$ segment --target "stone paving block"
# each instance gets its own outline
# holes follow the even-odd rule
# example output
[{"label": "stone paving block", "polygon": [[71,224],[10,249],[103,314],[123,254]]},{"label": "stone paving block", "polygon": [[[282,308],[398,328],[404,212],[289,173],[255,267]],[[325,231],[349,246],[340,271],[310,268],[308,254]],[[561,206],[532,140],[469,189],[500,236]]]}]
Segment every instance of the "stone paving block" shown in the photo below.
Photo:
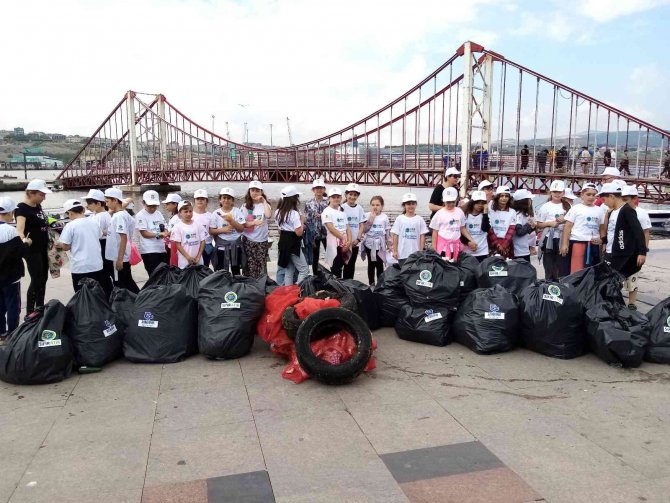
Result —
[{"label": "stone paving block", "polygon": [[36,404],[48,402],[59,402],[68,398],[71,392],[77,384],[79,379],[79,375],[75,373],[70,378],[58,383],[43,385],[16,385],[0,382],[0,414],[4,411],[6,405],[12,408],[14,404],[20,401],[21,404]]},{"label": "stone paving block", "polygon": [[353,404],[348,406],[350,412],[378,454],[383,454],[421,448],[472,441],[474,437],[464,428],[433,399],[421,401],[380,405],[362,402]]},{"label": "stone paving block", "polygon": [[256,430],[252,420],[234,423],[172,431],[154,432],[151,442],[146,478],[146,485],[151,486],[209,478],[241,473],[265,470],[263,459]]},{"label": "stone paving block", "polygon": [[406,502],[406,498],[351,416],[346,411],[323,411],[319,413],[307,413],[296,416],[257,416],[256,422],[275,497],[278,502],[311,501],[365,501]]},{"label": "stone paving block", "polygon": [[157,486],[145,487],[142,496],[141,503],[208,503],[207,480],[196,480],[188,482],[167,484]]},{"label": "stone paving block", "polygon": [[124,360],[118,360],[105,366],[100,373],[81,375],[77,386],[73,389],[69,399],[70,402],[85,402],[104,401],[124,399],[141,395],[148,399],[155,399],[158,393],[158,389],[161,381],[162,365],[134,364]]},{"label": "stone paving block", "polygon": [[181,362],[170,364],[164,364],[161,381],[161,392],[183,389],[226,388],[232,385],[239,386],[243,384],[239,360],[212,360],[200,355],[195,355]]},{"label": "stone paving block", "polygon": [[45,490],[38,485],[34,487],[23,487],[17,491],[8,503],[80,503],[83,501],[95,501],[95,503],[140,503],[142,495],[142,489],[119,490],[113,491],[100,491],[95,488],[91,488],[82,490],[76,487],[72,487],[66,494],[54,494],[48,489]]},{"label": "stone paving block", "polygon": [[209,502],[226,501],[232,501],[250,503],[274,503],[275,499],[267,471],[255,471],[257,472],[243,473],[221,477],[211,478],[207,480],[207,491]]}]

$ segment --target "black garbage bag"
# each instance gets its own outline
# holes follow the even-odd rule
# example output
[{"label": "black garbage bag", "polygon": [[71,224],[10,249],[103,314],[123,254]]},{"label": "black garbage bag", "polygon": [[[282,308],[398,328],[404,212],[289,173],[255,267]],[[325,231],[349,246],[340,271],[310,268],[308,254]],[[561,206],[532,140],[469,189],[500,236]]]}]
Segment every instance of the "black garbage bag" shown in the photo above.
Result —
[{"label": "black garbage bag", "polygon": [[125,326],[117,319],[117,315],[113,312],[102,288],[98,282],[90,278],[84,278],[79,283],[81,289],[71,298],[66,307],[65,332],[72,341],[74,359],[77,366],[100,367],[122,356],[122,345]]},{"label": "black garbage bag", "polygon": [[68,377],[72,373],[73,361],[71,341],[63,329],[65,321],[66,309],[58,300],[50,300],[44,306],[40,307],[10,334],[5,345],[0,347],[0,380],[14,384],[45,384],[58,382]]},{"label": "black garbage bag", "polygon": [[337,279],[333,277],[327,283],[326,287],[338,293],[348,293],[353,295],[356,301],[357,307],[357,313],[366,323],[371,331],[380,327],[379,316],[379,311],[377,305],[376,298],[372,291],[371,287],[359,281],[351,279],[343,280]]},{"label": "black garbage bag", "polygon": [[171,363],[180,361],[197,352],[197,304],[192,296],[182,284],[156,286],[143,290],[138,294],[133,307],[132,320],[128,327],[123,345],[124,357],[133,362],[158,363]]},{"label": "black garbage bag", "polygon": [[636,311],[631,311],[623,304],[614,304],[610,302],[601,302],[589,309],[586,313],[588,339],[591,350],[606,363],[614,366],[635,368],[641,366],[646,347],[649,343],[650,324],[646,316]]},{"label": "black garbage bag", "polygon": [[518,345],[519,319],[519,310],[517,297],[498,284],[494,286],[487,289],[478,289],[470,293],[461,304],[455,316],[452,331],[456,341],[479,354],[491,354],[509,351]]},{"label": "black garbage bag", "polygon": [[300,297],[307,297],[315,294],[316,292],[326,290],[336,292],[327,284],[331,279],[335,279],[333,275],[320,265],[318,271],[318,272],[305,278],[300,284]]},{"label": "black garbage bag", "polygon": [[453,264],[445,260],[435,252],[431,250],[412,253],[406,260],[401,268],[400,276],[406,294],[412,306],[427,309],[442,307],[447,308],[455,308],[458,304],[460,292],[460,274],[458,268]]},{"label": "black garbage bag", "polygon": [[610,302],[614,304],[625,304],[623,296],[621,292],[625,278],[617,271],[605,262],[600,263],[564,277],[560,279],[560,283],[574,287],[577,292],[578,298],[585,311],[597,304],[603,302]]},{"label": "black garbage bag", "polygon": [[484,288],[489,288],[497,284],[502,286],[515,295],[519,295],[522,290],[529,285],[533,284],[537,279],[537,273],[535,267],[530,263],[522,259],[506,260],[500,256],[492,256],[482,261],[480,265],[478,279],[479,287]]},{"label": "black garbage bag", "polygon": [[203,279],[213,274],[213,271],[209,268],[202,265],[191,265],[184,269],[178,283],[184,286],[188,294],[198,301],[198,292],[200,283]]},{"label": "black garbage bag", "polygon": [[179,282],[183,274],[183,270],[176,266],[172,266],[165,263],[160,263],[154,270],[144,285],[142,289],[146,289],[155,286],[164,285],[170,285]]},{"label": "black garbage bag", "polygon": [[531,350],[544,355],[564,359],[571,359],[585,354],[588,348],[582,308],[577,296],[575,289],[569,286],[552,282],[539,281],[523,289],[519,297],[520,305],[521,338],[524,346]]},{"label": "black garbage bag", "polygon": [[406,304],[400,311],[395,327],[396,332],[401,339],[413,342],[438,346],[444,346],[452,342],[451,325],[454,315],[454,311],[443,307],[428,308],[416,307]]},{"label": "black garbage bag", "polygon": [[664,364],[670,364],[670,296],[656,305],[647,313],[647,317],[650,323],[650,342],[646,349],[644,359],[649,362]]},{"label": "black garbage bag", "polygon": [[400,311],[404,305],[408,304],[408,299],[405,293],[400,274],[401,267],[397,264],[393,264],[384,270],[375,287],[373,293],[378,311],[378,317],[380,326],[387,327],[394,327],[398,318]]},{"label": "black garbage bag", "polygon": [[200,284],[198,307],[198,346],[200,352],[210,358],[221,359],[232,359],[239,358],[249,353],[253,344],[257,324],[263,313],[265,305],[265,288],[266,282],[264,277],[256,279],[250,277],[234,276],[224,271],[219,271],[204,279]]},{"label": "black garbage bag", "polygon": [[134,306],[137,296],[138,295],[126,289],[115,287],[112,291],[110,297],[111,311],[115,314],[117,319],[121,323],[124,336],[129,326],[130,327],[133,323],[134,317]]},{"label": "black garbage bag", "polygon": [[274,290],[280,286],[277,282],[268,276],[264,276],[265,278],[265,292],[266,296],[273,292]]},{"label": "black garbage bag", "polygon": [[455,263],[456,267],[458,268],[460,280],[460,291],[459,302],[461,302],[467,297],[469,293],[477,289],[478,287],[479,261],[473,256],[467,253],[460,253]]}]

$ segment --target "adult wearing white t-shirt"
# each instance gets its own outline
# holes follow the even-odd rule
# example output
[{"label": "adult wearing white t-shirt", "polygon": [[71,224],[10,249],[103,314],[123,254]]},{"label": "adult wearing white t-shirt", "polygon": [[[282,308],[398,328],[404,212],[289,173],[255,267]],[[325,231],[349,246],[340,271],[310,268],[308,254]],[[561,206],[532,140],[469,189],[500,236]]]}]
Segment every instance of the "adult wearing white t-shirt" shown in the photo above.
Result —
[{"label": "adult wearing white t-shirt", "polygon": [[343,279],[353,279],[355,271],[355,267],[359,250],[359,245],[364,236],[365,214],[363,207],[357,202],[360,195],[360,188],[358,184],[354,183],[349,183],[345,189],[345,201],[342,207],[347,219],[347,222],[350,228],[352,239],[352,247],[351,249],[352,255],[348,262],[344,265],[343,274]]},{"label": "adult wearing white t-shirt", "polygon": [[140,234],[139,249],[146,271],[150,276],[160,263],[166,262],[166,255],[164,239],[169,237],[169,233],[166,229],[166,223],[162,214],[157,210],[160,203],[158,192],[150,190],[143,193],[143,201],[144,207],[135,217],[136,227]]},{"label": "adult wearing white t-shirt", "polygon": [[393,239],[392,252],[393,257],[397,260],[403,260],[413,253],[424,249],[425,245],[425,236],[428,232],[428,228],[424,220],[421,216],[416,214],[417,202],[417,196],[412,193],[406,193],[402,197],[403,214],[399,215],[395,220],[391,229],[391,234]]},{"label": "adult wearing white t-shirt", "polygon": [[214,237],[217,256],[215,267],[217,271],[222,270],[229,271],[235,275],[239,275],[246,259],[241,237],[244,230],[245,217],[241,210],[234,206],[235,196],[234,190],[229,187],[223,187],[219,193],[219,208],[212,213],[209,226],[209,234]]},{"label": "adult wearing white t-shirt", "polygon": [[195,190],[194,196],[195,204],[193,210],[193,220],[204,229],[206,235],[205,242],[205,248],[203,252],[203,262],[206,267],[209,267],[210,262],[214,254],[213,238],[209,233],[209,227],[211,219],[211,212],[207,211],[208,199],[208,192],[204,189]]},{"label": "adult wearing white t-shirt", "polygon": [[58,248],[69,252],[70,258],[70,265],[73,288],[76,293],[81,287],[78,282],[84,278],[90,278],[96,280],[104,290],[107,297],[111,292],[111,283],[105,276],[103,272],[103,263],[100,248],[101,229],[94,218],[86,218],[84,204],[78,199],[69,199],[64,204],[64,210],[70,220],[64,227],[56,246]]},{"label": "adult wearing white t-shirt", "polygon": [[269,233],[268,222],[272,215],[272,209],[263,191],[263,186],[261,182],[254,180],[249,183],[245,199],[245,203],[240,209],[245,216],[244,233],[242,239],[247,260],[244,275],[256,278],[267,273],[267,256],[269,247],[268,240]]},{"label": "adult wearing white t-shirt", "polygon": [[114,268],[114,286],[125,288],[134,293],[138,293],[139,289],[136,284],[133,278],[130,263],[131,241],[135,226],[134,219],[122,208],[123,200],[123,195],[121,190],[117,188],[110,188],[105,191],[105,199],[112,216],[107,238],[105,253],[105,258],[113,262]]},{"label": "adult wearing white t-shirt", "polygon": [[574,205],[565,216],[566,221],[562,238],[560,252],[562,256],[567,257],[571,274],[589,266],[597,264],[600,260],[600,248],[602,240],[606,233],[605,222],[605,209],[594,204],[597,192],[595,184],[587,183],[582,187],[581,194],[582,204]]},{"label": "adult wearing white t-shirt", "polygon": [[342,193],[340,189],[332,187],[329,191],[329,205],[321,214],[322,223],[327,228],[326,247],[326,252],[325,257],[327,265],[331,268],[331,273],[337,278],[341,278],[344,264],[346,256],[351,254],[352,242],[352,238],[351,229],[347,222],[346,214],[342,211],[340,204],[342,197]]},{"label": "adult wearing white t-shirt", "polygon": [[567,261],[560,253],[560,248],[565,222],[565,214],[570,210],[571,205],[565,198],[565,183],[560,180],[554,180],[550,186],[550,199],[540,207],[537,217],[537,229],[543,232],[540,247],[542,251],[542,260],[545,273],[545,278],[549,281],[556,281],[569,272],[566,266]]}]

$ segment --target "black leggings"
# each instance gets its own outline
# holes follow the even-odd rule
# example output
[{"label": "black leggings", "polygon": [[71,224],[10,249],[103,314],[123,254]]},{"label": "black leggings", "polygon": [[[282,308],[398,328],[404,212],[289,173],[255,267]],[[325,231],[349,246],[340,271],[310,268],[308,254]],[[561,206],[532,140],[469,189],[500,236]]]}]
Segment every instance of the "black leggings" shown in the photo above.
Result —
[{"label": "black leggings", "polygon": [[124,288],[134,293],[139,293],[139,289],[132,276],[131,267],[130,262],[123,262],[123,267],[121,271],[118,271],[118,280],[113,282],[115,287]]},{"label": "black leggings", "polygon": [[337,247],[337,254],[333,261],[331,269],[331,273],[338,279],[342,279],[342,273],[344,265],[341,248]]},{"label": "black leggings", "polygon": [[30,283],[27,291],[26,308],[26,315],[34,312],[36,308],[43,306],[46,292],[46,285],[49,273],[47,252],[44,250],[24,256],[30,279]]},{"label": "black leggings", "polygon": [[150,277],[153,272],[160,264],[165,262],[165,252],[155,252],[153,253],[149,253],[141,254],[142,260],[144,264],[145,269]]},{"label": "black leggings", "polygon": [[367,267],[369,284],[371,285],[375,284],[375,271],[378,281],[384,270],[384,264],[382,260],[377,256],[375,262],[371,258],[371,251],[366,249],[365,251],[368,262],[368,266]]},{"label": "black leggings", "polygon": [[319,270],[319,261],[320,247],[321,245],[325,251],[326,247],[326,239],[315,239],[313,246],[313,259],[312,266],[313,274],[316,275]]},{"label": "black leggings", "polygon": [[352,248],[351,252],[351,256],[349,262],[344,265],[343,274],[343,279],[352,279],[354,278],[356,262],[358,257],[359,251],[359,247],[357,246]]}]

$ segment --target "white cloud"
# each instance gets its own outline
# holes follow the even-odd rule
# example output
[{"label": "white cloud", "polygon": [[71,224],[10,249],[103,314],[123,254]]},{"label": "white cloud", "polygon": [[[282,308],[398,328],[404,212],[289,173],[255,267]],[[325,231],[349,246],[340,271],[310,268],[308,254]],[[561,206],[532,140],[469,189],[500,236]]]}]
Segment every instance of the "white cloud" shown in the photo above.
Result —
[{"label": "white cloud", "polygon": [[670,0],[586,0],[580,3],[580,12],[594,20],[601,23],[608,22],[620,17],[652,9],[661,6],[670,5]]}]

